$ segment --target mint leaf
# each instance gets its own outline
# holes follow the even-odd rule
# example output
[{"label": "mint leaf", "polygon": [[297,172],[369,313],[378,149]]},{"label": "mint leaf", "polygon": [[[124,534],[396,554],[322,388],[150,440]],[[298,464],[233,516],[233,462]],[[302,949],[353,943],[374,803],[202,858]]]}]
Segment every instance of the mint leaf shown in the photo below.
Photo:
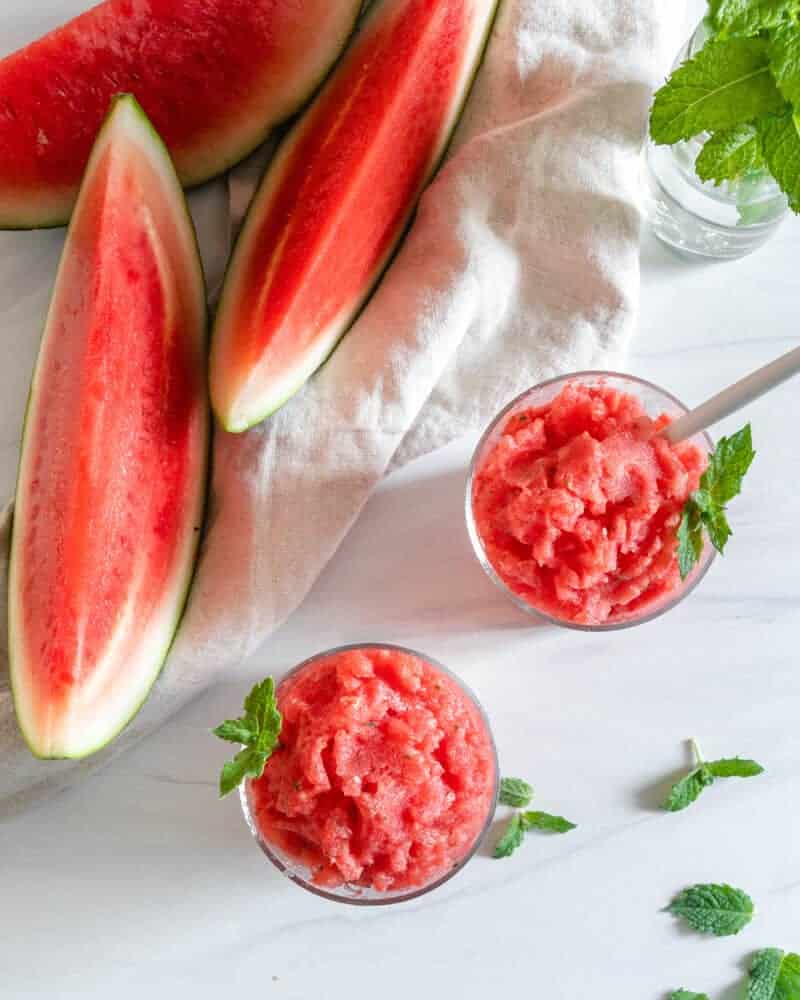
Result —
[{"label": "mint leaf", "polygon": [[653,140],[660,144],[672,144],[707,131],[726,129],[752,121],[769,112],[778,111],[785,103],[770,73],[767,41],[759,38],[717,38],[710,41],[690,60],[679,66],[656,93],[650,116],[650,129]]},{"label": "mint leaf", "polygon": [[695,162],[695,169],[698,177],[703,181],[712,181],[716,186],[727,180],[736,180],[748,171],[761,168],[764,164],[761,148],[760,138],[755,127],[749,123],[728,129],[715,132],[704,145]]},{"label": "mint leaf", "polygon": [[699,510],[689,506],[688,501],[683,511],[677,534],[678,542],[678,561],[680,574],[683,581],[687,577],[702,554],[703,544],[702,523]]},{"label": "mint leaf", "polygon": [[790,108],[778,115],[768,115],[758,120],[758,126],[762,141],[763,154],[769,170],[781,189],[786,195],[793,212],[800,213],[800,112],[794,113]]},{"label": "mint leaf", "polygon": [[750,969],[747,996],[748,1000],[800,1000],[800,956],[793,953],[785,954],[781,949],[767,948],[759,951],[755,954]]},{"label": "mint leaf", "polygon": [[219,789],[221,798],[233,791],[248,775],[255,778],[261,777],[268,755],[252,748],[245,748],[236,755],[233,760],[225,763],[221,772]]},{"label": "mint leaf", "polygon": [[719,936],[727,936],[736,934],[751,921],[754,911],[754,906],[750,897],[743,891],[725,884],[699,884],[682,891],[673,901],[668,908],[670,912],[685,919],[694,930]]},{"label": "mint leaf", "polygon": [[501,804],[519,808],[527,806],[530,802],[534,794],[533,789],[529,784],[521,779],[515,778],[502,778],[500,785],[499,801]]},{"label": "mint leaf", "polygon": [[708,995],[704,993],[698,993],[686,990],[682,988],[672,992],[670,995],[670,1000],[709,1000]]},{"label": "mint leaf", "polygon": [[770,39],[770,66],[778,87],[784,98],[796,107],[800,107],[800,32],[796,24],[784,24],[773,32]]},{"label": "mint leaf", "polygon": [[232,792],[246,777],[257,778],[261,776],[267,761],[278,745],[282,721],[282,717],[277,707],[273,678],[268,678],[253,687],[244,702],[244,715],[237,719],[225,721],[213,730],[214,736],[227,741],[240,743],[245,746],[234,758],[223,766],[220,778],[220,798]]},{"label": "mint leaf", "polygon": [[704,764],[693,770],[672,787],[664,806],[667,811],[675,812],[683,810],[693,803],[707,786],[713,783],[715,777]]},{"label": "mint leaf", "polygon": [[685,809],[695,801],[706,787],[714,783],[715,778],[742,777],[750,777],[763,773],[763,767],[753,760],[738,758],[724,758],[709,762],[704,761],[695,740],[691,740],[697,762],[697,766],[672,786],[664,807],[667,811],[676,812]]},{"label": "mint leaf", "polygon": [[738,758],[722,759],[711,762],[707,765],[713,776],[721,778],[736,777],[744,778],[761,775],[765,769],[754,760]]},{"label": "mint leaf", "polygon": [[755,456],[752,444],[751,426],[748,424],[733,435],[721,438],[710,458],[708,466],[700,480],[700,488],[709,494],[711,504],[724,505],[740,493],[743,478],[749,469]]},{"label": "mint leaf", "polygon": [[493,856],[496,859],[510,857],[521,844],[523,840],[525,832],[522,821],[522,817],[520,813],[514,813],[509,822],[504,833],[496,845]]},{"label": "mint leaf", "polygon": [[706,530],[713,545],[722,554],[732,533],[728,522],[725,505],[741,491],[742,482],[756,454],[752,446],[751,428],[748,424],[730,437],[722,437],[709,458],[708,465],[700,480],[700,488],[691,494],[684,507],[677,534],[679,571],[682,579],[686,579],[702,553],[702,529]]},{"label": "mint leaf", "polygon": [[521,816],[523,829],[526,831],[534,829],[557,833],[566,833],[576,828],[576,825],[562,817],[538,811],[525,811]]},{"label": "mint leaf", "polygon": [[715,0],[711,5],[712,13],[712,22],[717,29],[728,34],[747,35],[754,35],[765,29],[773,28],[787,21],[791,16],[794,4],[785,0]]}]

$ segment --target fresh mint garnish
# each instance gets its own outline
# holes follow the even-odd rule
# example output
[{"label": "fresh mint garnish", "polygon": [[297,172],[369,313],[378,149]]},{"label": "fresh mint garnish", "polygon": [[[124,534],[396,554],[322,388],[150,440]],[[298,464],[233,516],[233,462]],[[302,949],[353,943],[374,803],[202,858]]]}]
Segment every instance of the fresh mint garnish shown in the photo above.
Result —
[{"label": "fresh mint garnish", "polygon": [[695,768],[673,785],[664,806],[666,810],[673,812],[681,811],[693,803],[707,786],[712,785],[716,778],[739,777],[743,778],[756,776],[763,773],[763,767],[754,760],[739,758],[724,758],[709,762],[704,761],[696,741],[691,742],[696,761]]},{"label": "fresh mint garnish", "polygon": [[754,911],[753,901],[745,892],[726,884],[698,884],[683,891],[675,898],[668,908],[669,912],[686,920],[692,928],[702,933],[712,934],[716,936],[727,936],[739,933],[752,919]]},{"label": "fresh mint garnish", "polygon": [[678,562],[682,580],[686,578],[700,557],[703,546],[703,530],[707,532],[714,547],[722,554],[732,532],[726,517],[726,504],[740,493],[743,479],[755,456],[752,444],[751,427],[748,423],[744,428],[729,437],[722,437],[709,459],[708,467],[701,477],[699,489],[692,492],[684,507],[678,531]]},{"label": "fresh mint garnish", "polygon": [[[536,810],[514,811],[494,851],[494,858],[507,858],[522,844],[526,832],[534,830],[563,834],[575,828],[574,824],[562,817]],[[505,778],[501,780],[499,803],[521,809],[529,804],[533,797],[533,788],[526,782],[521,779]]]},{"label": "fresh mint garnish", "polygon": [[234,720],[227,720],[213,730],[214,735],[226,741],[243,744],[244,748],[230,761],[223,766],[219,785],[220,797],[224,797],[232,791],[247,777],[257,778],[261,776],[268,759],[278,745],[282,721],[282,717],[277,707],[274,682],[271,677],[254,686],[244,702],[244,715]]},{"label": "fresh mint garnish", "polygon": [[533,788],[529,784],[521,779],[515,778],[502,778],[500,785],[499,803],[517,808],[524,808],[531,802],[534,793]]},{"label": "fresh mint garnish", "polygon": [[747,996],[747,1000],[800,1000],[800,955],[793,953],[786,954],[780,949],[769,948],[758,951],[755,955],[750,969]]},{"label": "fresh mint garnish", "polygon": [[522,823],[524,831],[535,830],[533,829],[557,833],[566,833],[576,828],[576,825],[562,817],[544,812],[538,811],[527,811],[522,813]]},{"label": "fresh mint garnish", "polygon": [[708,994],[693,992],[682,988],[672,992],[670,995],[670,1000],[709,1000]]}]

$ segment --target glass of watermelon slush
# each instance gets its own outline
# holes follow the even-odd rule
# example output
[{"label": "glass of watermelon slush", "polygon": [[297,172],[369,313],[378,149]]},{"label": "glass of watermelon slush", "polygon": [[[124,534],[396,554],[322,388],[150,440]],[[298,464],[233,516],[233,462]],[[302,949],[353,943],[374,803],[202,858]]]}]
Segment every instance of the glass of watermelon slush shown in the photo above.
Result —
[{"label": "glass of watermelon slush", "polygon": [[706,534],[700,558],[685,580],[681,578],[677,557],[677,532],[686,498],[698,485],[714,443],[705,432],[675,446],[656,433],[688,408],[669,392],[643,379],[617,372],[585,371],[550,379],[522,393],[504,408],[491,423],[476,448],[469,472],[465,506],[468,531],[477,559],[491,580],[524,611],[562,626],[585,631],[606,631],[630,627],[652,620],[676,606],[703,579],[715,556]]},{"label": "glass of watermelon slush", "polygon": [[431,658],[407,648],[383,643],[347,645],[314,656],[295,667],[279,685],[275,696],[283,718],[279,746],[267,762],[262,778],[246,780],[239,788],[245,820],[262,851],[283,874],[306,890],[330,900],[358,905],[383,905],[412,900],[439,887],[460,871],[480,848],[494,816],[500,786],[497,754],[488,719],[475,695],[452,673]]}]

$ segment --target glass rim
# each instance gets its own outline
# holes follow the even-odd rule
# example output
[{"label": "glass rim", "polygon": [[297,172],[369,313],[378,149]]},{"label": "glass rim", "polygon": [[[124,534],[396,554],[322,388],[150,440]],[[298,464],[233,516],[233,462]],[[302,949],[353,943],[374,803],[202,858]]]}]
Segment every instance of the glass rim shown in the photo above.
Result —
[{"label": "glass rim", "polygon": [[[534,393],[560,383],[605,378],[611,378],[633,383],[661,394],[685,414],[690,408],[675,395],[647,379],[612,369],[586,369],[548,378],[520,392],[495,415],[483,432],[472,454],[470,462],[465,495],[465,516],[469,538],[477,560],[490,580],[521,610],[527,614],[560,627],[582,632],[613,632],[635,627],[653,621],[676,606],[695,589],[705,576],[715,560],[716,552],[705,537],[701,560],[694,568],[685,585],[680,587],[674,595],[647,613],[618,621],[589,624],[562,618],[536,607],[518,594],[503,580],[487,556],[476,525],[473,508],[473,485],[485,447],[497,428],[519,404]],[[709,454],[714,450],[714,443],[709,433],[705,430],[691,437],[704,439]]]},{"label": "glass rim", "polygon": [[276,692],[292,677],[318,661],[341,653],[359,650],[388,650],[412,655],[438,670],[451,680],[476,708],[487,735],[493,763],[494,782],[485,820],[470,848],[458,862],[442,874],[425,885],[392,893],[391,889],[383,892],[362,886],[352,885],[353,891],[376,892],[376,896],[347,895],[338,888],[327,888],[318,886],[295,870],[267,840],[261,833],[255,821],[248,794],[251,779],[245,779],[239,787],[239,800],[246,823],[257,844],[272,864],[292,882],[312,894],[331,901],[356,906],[385,906],[414,900],[438,888],[458,874],[478,852],[493,822],[499,798],[500,780],[499,758],[492,728],[484,707],[471,687],[438,660],[413,648],[394,643],[365,641],[339,645],[314,654],[292,667],[276,686]]}]

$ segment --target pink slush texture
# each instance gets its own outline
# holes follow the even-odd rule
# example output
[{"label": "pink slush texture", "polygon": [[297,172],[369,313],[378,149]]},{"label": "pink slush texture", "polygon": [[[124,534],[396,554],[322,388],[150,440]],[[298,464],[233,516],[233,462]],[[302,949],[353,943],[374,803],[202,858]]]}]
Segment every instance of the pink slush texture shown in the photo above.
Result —
[{"label": "pink slush texture", "polygon": [[320,659],[286,680],[279,688],[278,701],[283,717],[281,748],[272,755],[262,777],[249,785],[254,820],[264,838],[310,869],[316,885],[332,887],[348,882],[382,891],[419,888],[445,874],[469,853],[493,808],[496,780],[495,757],[490,735],[477,707],[452,679],[424,660],[399,650],[377,648],[342,651]]},{"label": "pink slush texture", "polygon": [[708,459],[694,443],[672,444],[652,433],[670,422],[666,415],[652,421],[638,397],[606,386],[587,386],[572,381],[548,404],[512,415],[476,475],[473,488],[473,513],[487,558],[505,583],[529,604],[552,616],[584,624],[615,622],[644,614],[666,600],[681,584],[677,560],[677,531],[684,502],[697,486]]}]

